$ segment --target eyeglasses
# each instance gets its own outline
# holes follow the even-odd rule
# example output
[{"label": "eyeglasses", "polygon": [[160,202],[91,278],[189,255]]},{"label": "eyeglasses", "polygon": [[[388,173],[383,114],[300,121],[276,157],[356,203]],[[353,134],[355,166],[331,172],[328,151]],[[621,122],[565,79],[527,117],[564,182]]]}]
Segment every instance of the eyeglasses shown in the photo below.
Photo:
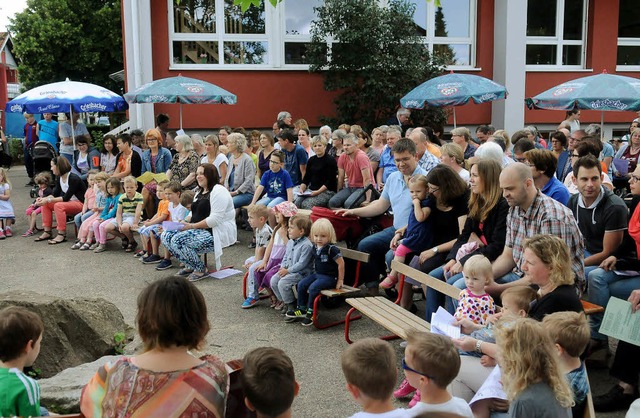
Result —
[{"label": "eyeglasses", "polygon": [[520,158],[514,157],[515,161],[517,162],[524,163],[526,159],[527,158],[522,157]]},{"label": "eyeglasses", "polygon": [[577,154],[573,154],[572,152],[571,156],[572,158],[576,157],[574,158],[578,158],[581,157]]},{"label": "eyeglasses", "polygon": [[434,193],[439,191],[439,187],[434,187],[428,186],[428,192],[433,194]]},{"label": "eyeglasses", "polygon": [[147,142],[152,141],[157,141],[157,139],[155,138],[147,138],[146,140]]},{"label": "eyeglasses", "polygon": [[274,160],[269,160],[269,163],[272,164],[279,164],[282,162]]},{"label": "eyeglasses", "polygon": [[526,161],[523,163],[529,167],[535,167],[535,164],[533,164],[529,162]]},{"label": "eyeglasses", "polygon": [[424,373],[418,371],[408,366],[404,357],[402,360],[402,366],[403,370],[411,371],[412,372],[422,376],[428,377],[429,379],[433,379],[433,377]]},{"label": "eyeglasses", "polygon": [[640,177],[632,174],[630,178],[630,182],[632,180],[635,182],[640,181]]}]

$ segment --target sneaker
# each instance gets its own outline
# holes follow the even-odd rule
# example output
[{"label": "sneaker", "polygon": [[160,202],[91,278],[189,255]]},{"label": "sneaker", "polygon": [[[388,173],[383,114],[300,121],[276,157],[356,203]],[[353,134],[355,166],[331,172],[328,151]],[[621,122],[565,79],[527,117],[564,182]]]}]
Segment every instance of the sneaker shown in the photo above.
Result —
[{"label": "sneaker", "polygon": [[35,232],[33,230],[29,229],[23,233],[22,236],[23,237],[29,237],[35,235]]},{"label": "sneaker", "polygon": [[258,303],[260,299],[256,298],[255,299],[250,297],[246,299],[241,306],[241,308],[246,309],[248,309],[254,306]]},{"label": "sneaker", "polygon": [[78,241],[78,242],[74,244],[71,248],[73,250],[77,250],[81,248],[84,244],[83,242]]},{"label": "sneaker", "polygon": [[416,391],[410,402],[409,401],[408,407],[409,409],[416,405],[419,401],[420,403],[420,392],[421,391],[417,390]]},{"label": "sneaker", "polygon": [[380,284],[380,288],[387,289],[389,289],[393,287],[397,284],[399,278],[388,275]]},{"label": "sneaker", "polygon": [[91,245],[88,243],[86,243],[80,247],[79,250],[82,251],[90,250],[91,249]]},{"label": "sneaker", "polygon": [[256,248],[256,244],[255,242],[251,242],[248,246],[249,249],[253,249]]},{"label": "sneaker", "polygon": [[396,391],[393,392],[393,396],[397,399],[404,398],[410,395],[415,391],[416,391],[416,388],[412,387],[411,385],[405,377],[401,383],[399,387]]},{"label": "sneaker", "polygon": [[286,319],[284,320],[287,322],[291,322],[304,318],[306,315],[306,310],[304,310],[297,308],[299,309],[292,310],[288,310],[285,314]]},{"label": "sneaker", "polygon": [[607,393],[593,398],[594,408],[596,412],[626,411],[634,400],[638,397],[638,393],[632,394],[626,394],[621,386],[616,384]]},{"label": "sneaker", "polygon": [[100,253],[106,251],[106,245],[104,244],[100,244],[94,249],[94,253]]},{"label": "sneaker", "polygon": [[6,237],[4,232],[0,227],[0,240],[5,239]]},{"label": "sneaker", "polygon": [[134,253],[134,257],[138,258],[142,258],[148,256],[148,255],[145,250],[141,250],[143,249],[139,250]]},{"label": "sneaker", "polygon": [[301,324],[304,326],[309,326],[313,325],[313,313],[311,312],[307,312],[306,316],[302,319]]},{"label": "sneaker", "polygon": [[97,242],[94,243],[89,246],[89,250],[94,250],[99,247],[100,244]]},{"label": "sneaker", "polygon": [[204,279],[209,276],[205,273],[199,272],[193,272],[186,278],[191,282],[195,282],[200,281]]},{"label": "sneaker", "polygon": [[169,269],[173,267],[171,260],[164,259],[156,266],[156,270],[160,271]]},{"label": "sneaker", "polygon": [[192,272],[193,274],[193,270],[185,268],[181,268],[175,275],[175,277],[188,277]]},{"label": "sneaker", "polygon": [[4,231],[5,236],[7,237],[11,237],[13,236],[12,231],[10,227],[6,227]]},{"label": "sneaker", "polygon": [[154,254],[149,255],[149,256],[142,258],[142,263],[145,264],[152,264],[159,263],[164,259],[158,255]]}]

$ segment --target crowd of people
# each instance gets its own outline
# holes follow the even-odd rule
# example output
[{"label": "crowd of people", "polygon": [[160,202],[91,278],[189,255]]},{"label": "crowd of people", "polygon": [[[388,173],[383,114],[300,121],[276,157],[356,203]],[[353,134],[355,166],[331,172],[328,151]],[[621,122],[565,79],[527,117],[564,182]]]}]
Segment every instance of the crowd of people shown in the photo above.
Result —
[{"label": "crowd of people", "polygon": [[[545,140],[533,125],[511,135],[485,124],[476,129],[474,138],[468,128],[452,129],[450,142],[445,141],[440,127],[410,127],[406,109],[398,110],[400,125],[378,126],[369,134],[358,125],[323,126],[313,137],[306,121],[281,111],[272,133],[223,126],[212,135],[177,135],[166,130],[168,120],[160,114],[156,128],[105,138],[102,151],[94,151],[85,137],[75,138],[76,149],[62,149],[68,142],[61,129],[60,156],[51,160],[51,173],[31,173],[39,195],[26,211],[31,223],[24,236],[34,236],[40,213],[43,232],[35,240],[55,245],[66,241],[67,217],[73,217],[79,233],[72,249],[99,253],[109,249],[109,236],[120,236],[122,248],[161,270],[173,267],[172,256],[183,265],[177,275],[189,280],[156,282],[139,297],[138,326],[144,325],[147,298],[162,298],[160,285],[183,286],[202,316],[197,289],[187,283],[204,279],[208,272],[200,254],[214,253],[218,269],[223,248],[236,243],[238,225],[243,226],[242,209],[247,210],[246,224],[254,233],[254,255],[243,263],[248,273],[244,310],[259,305],[261,290],[269,296],[269,306],[282,314],[285,322],[313,325],[313,301],[322,289],[339,288],[345,283],[345,267],[332,222],[322,218],[313,222],[302,210],[325,206],[338,215],[374,219],[391,211],[393,224],[358,240],[357,249],[370,255],[360,274],[370,295],[403,286],[401,306],[416,313],[413,295],[420,288],[409,276],[401,282],[390,261],[406,263],[460,289],[459,299],[446,299],[432,289],[426,289],[426,321],[441,305],[452,313],[464,336],[453,340],[419,333],[410,337],[402,364],[406,377],[395,392],[397,366],[388,346],[368,340],[354,345],[343,353],[343,367],[349,391],[365,411],[358,416],[417,416],[426,412],[447,412],[464,416],[487,417],[500,409],[515,417],[581,416],[588,390],[587,374],[581,358],[609,348],[607,337],[600,332],[603,313],[584,316],[581,297],[604,308],[612,296],[630,300],[635,312],[640,302],[640,210],[637,205],[640,200],[640,130],[636,119],[621,144],[602,142],[598,124],[581,129],[578,112],[567,112],[567,118]],[[99,415],[135,386],[138,370],[166,373],[179,387],[183,374],[204,366],[215,387],[189,389],[224,393],[228,380],[218,359],[193,359],[186,351],[201,344],[209,323],[193,327],[197,335],[170,334],[180,340],[160,341],[157,336],[142,336],[148,349],[144,354],[104,367],[83,392],[83,413],[87,416]],[[610,373],[621,382],[594,400],[596,410],[605,411],[627,408],[638,396],[640,347],[621,341]],[[12,235],[11,187],[5,171],[0,171],[0,216],[5,237]],[[501,376],[505,396],[500,399],[474,399],[493,372]],[[409,410],[392,408],[391,399],[412,396]],[[206,409],[224,411],[224,400],[214,395]],[[385,365],[373,370],[360,361],[369,355]],[[38,337],[25,340],[21,353],[34,351]],[[109,377],[114,373],[113,382],[127,380],[130,384],[109,388]],[[248,395],[248,405],[267,405],[270,399],[253,400]],[[180,367],[167,366],[169,354],[175,356]],[[291,402],[298,386],[291,382]],[[143,246],[139,249],[134,233],[138,233]],[[168,391],[182,391],[168,382]],[[287,355],[273,352],[281,361]]]}]

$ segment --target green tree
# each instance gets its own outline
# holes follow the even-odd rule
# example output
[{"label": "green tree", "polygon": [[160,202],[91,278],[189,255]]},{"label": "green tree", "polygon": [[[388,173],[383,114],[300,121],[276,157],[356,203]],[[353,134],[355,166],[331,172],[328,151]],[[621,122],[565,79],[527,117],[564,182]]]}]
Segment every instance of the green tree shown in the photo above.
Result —
[{"label": "green tree", "polygon": [[18,68],[22,84],[28,89],[47,83],[62,81],[67,77],[72,80],[90,82],[121,92],[123,86],[109,78],[109,74],[123,69],[123,55],[120,0],[27,0],[27,9],[15,15],[9,27],[13,37],[15,53],[19,60]]},{"label": "green tree", "polygon": [[[326,122],[338,122],[360,123],[368,129],[385,122],[398,108],[400,98],[419,84],[443,73],[443,67],[429,52],[418,35],[412,18],[415,6],[402,0],[391,0],[385,8],[375,1],[367,0],[326,0],[323,6],[316,9],[317,19],[311,28],[312,40],[307,52],[311,71],[323,73],[325,89],[338,92],[335,101],[337,121],[325,118]],[[438,109],[432,109],[427,112],[416,112],[413,116],[415,121],[422,125],[444,122],[444,112]],[[331,47],[327,47],[327,40],[332,40]]]}]

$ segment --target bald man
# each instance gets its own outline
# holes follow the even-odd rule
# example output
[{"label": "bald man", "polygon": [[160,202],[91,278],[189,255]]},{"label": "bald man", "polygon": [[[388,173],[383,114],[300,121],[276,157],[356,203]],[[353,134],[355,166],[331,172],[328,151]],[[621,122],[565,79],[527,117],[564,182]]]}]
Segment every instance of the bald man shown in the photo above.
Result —
[{"label": "bald man", "polygon": [[496,281],[486,289],[497,296],[505,289],[517,285],[529,285],[529,281],[524,275],[521,268],[524,261],[522,244],[526,238],[538,234],[549,234],[557,236],[564,240],[570,249],[572,269],[576,277],[577,287],[582,291],[585,279],[583,259],[584,253],[583,238],[573,215],[569,209],[560,203],[542,194],[535,186],[530,168],[522,163],[513,163],[506,167],[500,175],[500,186],[503,190],[503,195],[510,207],[506,222],[507,228],[504,252],[493,262],[493,273]]}]

